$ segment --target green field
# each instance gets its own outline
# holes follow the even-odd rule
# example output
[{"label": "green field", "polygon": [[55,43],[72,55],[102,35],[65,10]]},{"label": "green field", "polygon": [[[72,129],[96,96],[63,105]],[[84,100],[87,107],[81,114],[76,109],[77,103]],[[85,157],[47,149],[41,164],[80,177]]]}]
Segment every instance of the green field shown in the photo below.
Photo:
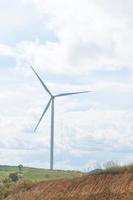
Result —
[{"label": "green field", "polygon": [[[21,176],[24,178],[30,179],[34,181],[35,179],[35,181],[48,180],[52,179],[71,178],[81,176],[84,174],[82,172],[74,171],[70,171],[56,170],[50,171],[52,170],[38,168],[24,167],[23,168],[21,172]],[[8,177],[10,173],[18,172],[20,175],[19,170],[17,166],[8,166],[0,165],[0,180],[4,180],[3,179]]]}]

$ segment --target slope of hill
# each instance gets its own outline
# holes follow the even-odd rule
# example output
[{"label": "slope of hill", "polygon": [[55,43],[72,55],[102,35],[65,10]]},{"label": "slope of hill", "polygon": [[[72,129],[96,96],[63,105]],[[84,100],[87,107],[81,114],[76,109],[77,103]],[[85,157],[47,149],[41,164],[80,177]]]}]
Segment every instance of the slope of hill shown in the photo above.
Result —
[{"label": "slope of hill", "polygon": [[[34,181],[48,180],[53,179],[51,180],[55,179],[66,178],[71,178],[81,176],[83,173],[76,171],[71,171],[57,170],[51,171],[47,169],[34,168],[28,167],[23,167],[21,173],[21,175],[25,178],[27,178]],[[18,172],[19,174],[19,170],[17,166],[12,166],[0,165],[0,180],[4,180],[3,179],[8,177],[10,173]]]},{"label": "slope of hill", "polygon": [[131,173],[126,173],[124,174],[106,174],[92,175],[84,176],[79,178],[75,178],[70,180],[56,180],[44,182],[36,183],[31,186],[27,191],[22,192],[22,191],[6,198],[6,200],[133,200],[133,174]]}]

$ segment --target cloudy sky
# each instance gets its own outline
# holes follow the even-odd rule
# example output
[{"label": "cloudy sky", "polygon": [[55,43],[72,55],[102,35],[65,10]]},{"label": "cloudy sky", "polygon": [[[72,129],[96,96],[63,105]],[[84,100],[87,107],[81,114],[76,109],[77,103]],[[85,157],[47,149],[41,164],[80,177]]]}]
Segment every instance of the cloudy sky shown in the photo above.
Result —
[{"label": "cloudy sky", "polygon": [[49,97],[31,70],[30,65],[34,67],[47,85],[53,94],[60,92],[87,90],[91,90],[92,93],[62,98],[56,100],[55,113],[55,168],[62,169],[77,169],[81,170],[90,169],[102,165],[109,160],[113,160],[122,163],[132,162],[133,142],[133,37],[133,4],[132,0],[94,0],[11,0],[0,0],[0,90],[0,164],[4,164],[17,165],[21,163],[24,165],[49,168],[50,115],[50,109],[44,118],[37,132],[33,132],[34,128],[48,101]]}]

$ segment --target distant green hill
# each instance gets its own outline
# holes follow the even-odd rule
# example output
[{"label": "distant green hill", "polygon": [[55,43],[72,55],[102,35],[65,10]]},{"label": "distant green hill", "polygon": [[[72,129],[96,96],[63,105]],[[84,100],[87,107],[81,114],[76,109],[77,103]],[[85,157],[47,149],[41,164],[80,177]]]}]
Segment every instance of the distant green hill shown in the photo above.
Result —
[{"label": "distant green hill", "polygon": [[83,175],[83,173],[78,171],[68,171],[60,170],[56,170],[50,171],[52,170],[38,168],[24,167],[23,168],[21,172],[21,173],[19,172],[19,168],[16,166],[12,166],[0,165],[0,180],[4,180],[3,179],[8,177],[10,173],[18,172],[22,177],[37,181],[45,180],[56,179],[69,178],[78,177]]}]

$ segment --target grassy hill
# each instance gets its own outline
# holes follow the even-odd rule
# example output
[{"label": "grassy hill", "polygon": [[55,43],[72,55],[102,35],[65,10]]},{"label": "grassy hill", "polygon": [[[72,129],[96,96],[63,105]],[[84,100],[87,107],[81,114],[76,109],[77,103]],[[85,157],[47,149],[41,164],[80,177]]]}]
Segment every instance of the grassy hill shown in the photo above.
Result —
[{"label": "grassy hill", "polygon": [[[59,179],[66,178],[64,179],[77,177],[79,176],[83,176],[81,175],[84,174],[78,171],[70,171],[58,170],[54,170],[52,171],[47,169],[35,168],[27,167],[23,167],[22,172],[21,170],[21,175],[25,178],[35,181],[48,180]],[[16,166],[10,166],[0,165],[0,180],[4,180],[2,179],[9,177],[9,174],[11,173],[18,172],[19,174],[19,168]]]}]

